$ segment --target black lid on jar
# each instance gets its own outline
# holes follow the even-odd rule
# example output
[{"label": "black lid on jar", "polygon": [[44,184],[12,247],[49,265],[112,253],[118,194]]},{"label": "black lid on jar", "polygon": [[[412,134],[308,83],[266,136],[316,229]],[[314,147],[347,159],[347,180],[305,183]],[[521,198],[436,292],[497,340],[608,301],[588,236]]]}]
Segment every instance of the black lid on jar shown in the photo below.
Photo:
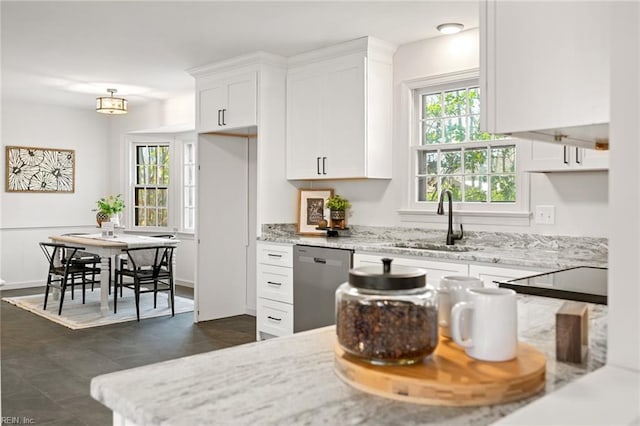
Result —
[{"label": "black lid on jar", "polygon": [[376,290],[405,290],[426,287],[426,273],[421,269],[402,266],[397,266],[391,267],[391,263],[393,259],[383,258],[381,265],[361,267],[350,270],[349,277],[349,284],[354,287],[358,288]]}]

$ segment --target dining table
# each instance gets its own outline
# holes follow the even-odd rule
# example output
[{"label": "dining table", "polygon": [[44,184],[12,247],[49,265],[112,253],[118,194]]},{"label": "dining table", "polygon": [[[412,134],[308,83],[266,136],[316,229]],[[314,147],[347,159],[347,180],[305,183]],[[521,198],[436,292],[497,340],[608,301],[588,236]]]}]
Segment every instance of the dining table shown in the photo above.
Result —
[{"label": "dining table", "polygon": [[[110,315],[108,300],[109,287],[110,285],[109,280],[111,264],[115,265],[115,258],[119,255],[123,254],[122,250],[130,248],[158,246],[176,246],[180,241],[177,239],[164,238],[129,234],[116,234],[113,236],[105,236],[101,233],[94,234],[56,235],[48,237],[52,242],[69,244],[84,247],[86,251],[100,256],[100,309],[102,315]],[[173,271],[175,269],[175,254],[172,260]],[[171,303],[171,298],[168,298],[169,304]]]}]

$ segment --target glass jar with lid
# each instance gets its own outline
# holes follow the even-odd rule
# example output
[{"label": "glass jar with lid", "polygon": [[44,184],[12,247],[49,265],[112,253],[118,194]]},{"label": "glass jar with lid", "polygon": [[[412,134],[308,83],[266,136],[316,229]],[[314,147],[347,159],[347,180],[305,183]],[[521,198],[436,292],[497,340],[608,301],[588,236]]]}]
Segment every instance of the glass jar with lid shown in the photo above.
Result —
[{"label": "glass jar with lid", "polygon": [[349,272],[349,281],[341,285],[336,291],[336,332],[339,345],[347,353],[374,364],[386,365],[409,364],[415,363],[432,354],[438,344],[437,302],[436,290],[426,285],[426,273],[421,269],[398,266],[391,267],[392,259],[384,258],[381,265],[369,266],[353,269]]}]

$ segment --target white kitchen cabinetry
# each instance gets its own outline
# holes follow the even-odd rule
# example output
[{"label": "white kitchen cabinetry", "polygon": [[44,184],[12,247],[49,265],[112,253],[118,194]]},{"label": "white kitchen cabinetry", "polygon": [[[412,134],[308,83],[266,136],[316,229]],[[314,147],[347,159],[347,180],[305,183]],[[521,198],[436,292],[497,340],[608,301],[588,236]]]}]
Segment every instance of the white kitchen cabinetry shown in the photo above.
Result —
[{"label": "white kitchen cabinetry", "polygon": [[532,143],[530,146],[531,154],[529,162],[525,167],[525,171],[532,172],[583,171],[608,170],[609,166],[609,150],[602,151],[560,144],[548,143]]},{"label": "white kitchen cabinetry", "polygon": [[198,80],[197,87],[197,116],[196,125],[198,132],[212,132],[230,130],[252,126],[257,124],[256,112],[257,108],[257,72],[250,72],[231,76],[225,78],[207,77]]},{"label": "white kitchen cabinetry", "polygon": [[382,265],[382,258],[393,258],[392,266],[399,265],[423,269],[427,275],[427,284],[435,288],[439,287],[440,280],[443,276],[452,275],[468,275],[469,267],[467,264],[448,262],[444,262],[429,260],[419,257],[407,257],[391,255],[368,254],[355,252],[353,259],[354,268],[362,266]]},{"label": "white kitchen cabinetry", "polygon": [[289,58],[289,68],[287,76],[287,122],[286,126],[287,180],[303,179],[391,178],[392,122],[392,71],[392,57],[396,47],[370,37],[366,37],[335,46],[310,52]]},{"label": "white kitchen cabinetry", "polygon": [[[194,291],[196,322],[245,314],[255,315],[259,308],[257,304],[257,241],[263,223],[287,222],[287,217],[280,212],[295,211],[297,189],[285,177],[285,141],[286,59],[263,51],[250,54],[188,70],[195,78],[198,139],[196,217],[195,235],[197,243]],[[218,109],[227,109],[224,116],[226,127],[218,128]],[[220,204],[224,199],[224,209]],[[204,116],[209,120],[207,125]]]},{"label": "white kitchen cabinetry", "polygon": [[257,339],[261,340],[268,337],[288,335],[293,333],[293,246],[289,244],[257,243],[257,316],[256,320],[257,328]]},{"label": "white kitchen cabinetry", "polygon": [[578,146],[591,147],[608,139],[609,106],[610,2],[540,2],[536,1],[516,2],[483,0],[480,9],[480,52],[482,104],[481,127],[486,131],[493,133],[509,133],[514,135]]},{"label": "white kitchen cabinetry", "polygon": [[485,287],[498,287],[493,281],[500,281],[521,278],[542,273],[541,271],[528,270],[524,269],[517,269],[471,264],[469,266],[469,276],[479,277],[482,280]]}]

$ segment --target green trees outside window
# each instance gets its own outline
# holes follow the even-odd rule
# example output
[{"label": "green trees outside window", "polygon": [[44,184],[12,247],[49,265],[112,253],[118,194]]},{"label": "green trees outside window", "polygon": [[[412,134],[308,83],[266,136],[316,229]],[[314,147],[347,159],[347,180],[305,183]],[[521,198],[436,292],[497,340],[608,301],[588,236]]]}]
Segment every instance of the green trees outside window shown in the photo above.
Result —
[{"label": "green trees outside window", "polygon": [[514,144],[506,144],[505,138],[480,131],[480,92],[477,86],[466,87],[425,93],[420,94],[420,145],[417,151],[418,158],[417,171],[417,201],[437,201],[441,190],[451,189],[454,201],[485,203],[512,203],[516,201],[516,148]]},{"label": "green trees outside window", "polygon": [[136,178],[134,192],[134,216],[135,226],[148,227],[164,227],[168,226],[169,179],[170,165],[169,145],[138,145],[135,150],[136,156]]}]

